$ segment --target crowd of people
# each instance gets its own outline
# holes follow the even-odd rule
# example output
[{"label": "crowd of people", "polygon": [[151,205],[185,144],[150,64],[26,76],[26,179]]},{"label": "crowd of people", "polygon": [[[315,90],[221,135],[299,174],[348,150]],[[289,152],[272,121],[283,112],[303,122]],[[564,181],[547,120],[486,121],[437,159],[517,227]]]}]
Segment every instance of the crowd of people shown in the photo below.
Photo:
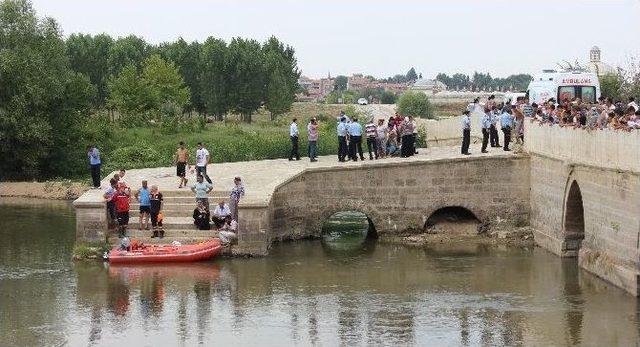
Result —
[{"label": "crowd of people", "polygon": [[[223,244],[229,244],[237,240],[238,224],[238,205],[245,192],[241,177],[235,177],[228,204],[224,200],[220,200],[211,214],[208,194],[213,190],[213,182],[207,173],[206,167],[210,160],[209,152],[201,142],[197,144],[195,164],[191,171],[189,162],[190,156],[183,142],[181,141],[174,157],[179,184],[177,188],[181,189],[188,186],[187,171],[196,174],[196,182],[189,187],[194,194],[196,207],[193,212],[194,225],[200,230],[210,230],[212,224],[218,231],[218,236]],[[129,224],[129,216],[130,204],[133,197],[139,204],[139,230],[152,230],[151,238],[164,238],[162,206],[163,196],[157,185],[149,185],[146,179],[141,179],[141,186],[132,193],[132,189],[125,179],[126,170],[122,169],[110,179],[109,184],[104,190],[103,198],[106,202],[107,213],[110,220],[110,225],[114,225],[119,238],[126,237]],[[93,165],[97,149],[91,145],[87,151],[94,174]]]},{"label": "crowd of people", "polygon": [[[365,160],[362,142],[366,141],[369,160],[374,160],[387,157],[409,157],[418,153],[415,146],[418,134],[418,129],[415,119],[411,116],[403,117],[397,113],[386,121],[382,119],[375,121],[374,117],[370,117],[363,127],[356,116],[352,117],[347,116],[342,110],[337,118],[336,134],[338,141],[338,162]],[[318,162],[317,144],[319,136],[318,128],[319,124],[317,118],[312,118],[307,126],[308,140],[308,157],[311,162]],[[299,145],[300,132],[298,128],[297,118],[293,118],[289,131],[291,146],[289,161],[300,160]]]},{"label": "crowd of people", "polygon": [[628,102],[614,101],[610,98],[601,97],[596,103],[585,103],[579,97],[572,100],[566,99],[562,102],[558,104],[551,100],[541,105],[532,104],[533,114],[532,120],[544,124],[552,125],[556,124],[562,127],[569,127],[589,129],[609,129],[626,131],[630,131],[640,129],[640,108],[633,97],[628,98]]},{"label": "crowd of people", "polygon": [[583,102],[580,98],[565,99],[557,104],[555,99],[550,99],[541,105],[530,103],[528,97],[519,97],[513,104],[510,99],[503,103],[496,103],[495,96],[491,95],[483,106],[477,98],[463,113],[462,120],[462,138],[461,153],[469,156],[470,135],[472,125],[470,115],[474,113],[482,113],[480,124],[483,136],[481,149],[481,153],[487,153],[487,146],[500,147],[500,141],[497,129],[499,125],[503,134],[503,150],[507,152],[513,135],[518,143],[524,143],[524,124],[525,120],[542,124],[585,129],[608,129],[630,131],[640,128],[640,108],[633,97],[629,98],[627,103],[620,101],[613,102],[611,98],[600,97],[596,103]]}]

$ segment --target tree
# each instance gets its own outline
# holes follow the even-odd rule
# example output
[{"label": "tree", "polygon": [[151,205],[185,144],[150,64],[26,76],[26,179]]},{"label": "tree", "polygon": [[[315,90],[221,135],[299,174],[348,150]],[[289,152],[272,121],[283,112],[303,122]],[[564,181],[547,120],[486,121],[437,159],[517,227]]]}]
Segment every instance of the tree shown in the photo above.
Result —
[{"label": "tree", "polygon": [[247,40],[239,38],[234,38],[229,45],[228,50],[228,56],[225,69],[227,73],[229,86],[227,90],[228,99],[231,111],[241,114],[244,122],[250,123],[252,114],[261,106],[263,99],[265,85],[265,81],[263,59],[263,54],[260,43],[254,40]]},{"label": "tree", "polygon": [[163,103],[171,103],[182,108],[189,102],[190,93],[177,69],[173,63],[167,62],[155,53],[145,60],[143,64],[142,72],[139,74],[134,64],[128,64],[117,77],[111,80],[109,105],[117,109],[122,115],[130,117],[138,116],[147,111],[159,111]]},{"label": "tree", "polygon": [[150,108],[150,96],[147,94],[148,90],[144,88],[144,85],[140,79],[135,65],[131,63],[124,67],[118,75],[111,78],[109,82],[109,98],[107,102],[108,106],[119,111],[122,117],[131,117],[139,114]]},{"label": "tree", "polygon": [[432,107],[428,98],[425,93],[419,92],[407,91],[401,95],[398,101],[397,111],[402,115],[424,118],[433,119],[433,112]]},{"label": "tree", "polygon": [[339,91],[343,91],[347,89],[348,83],[348,77],[343,75],[340,75],[336,77],[334,81],[334,90]]},{"label": "tree", "polygon": [[200,61],[201,72],[199,78],[200,82],[201,96],[206,112],[212,115],[218,120],[222,120],[224,115],[229,111],[229,103],[227,97],[227,74],[226,70],[228,51],[226,43],[221,40],[210,37],[203,43]]},{"label": "tree", "polygon": [[166,60],[174,63],[179,70],[180,74],[191,93],[190,101],[186,108],[187,111],[195,110],[201,113],[205,111],[204,103],[202,100],[202,94],[200,78],[201,74],[201,56],[202,45],[197,42],[188,43],[180,37],[177,41],[169,43],[164,43],[158,46],[157,50],[160,55]]},{"label": "tree", "polygon": [[30,3],[25,0],[7,0],[0,3],[0,159],[0,176],[19,178],[78,173],[75,169],[82,166],[79,161],[84,159],[79,143],[83,142],[81,129],[86,119],[85,115],[95,91],[86,77],[70,70],[64,42],[56,22],[49,18],[38,18]]},{"label": "tree", "polygon": [[618,74],[613,74],[600,77],[600,83],[601,95],[604,97],[610,98],[613,100],[621,100],[623,93],[623,78]]},{"label": "tree", "polygon": [[380,97],[380,102],[383,104],[392,104],[396,103],[397,98],[396,94],[390,91],[385,90]]},{"label": "tree", "polygon": [[108,57],[110,49],[113,44],[113,39],[106,34],[102,34],[94,36],[81,34],[72,34],[66,41],[66,52],[69,58],[71,68],[75,71],[83,74],[87,76],[95,87],[97,92],[94,104],[97,108],[105,105],[108,90],[107,85],[109,73]]},{"label": "tree", "polygon": [[407,72],[406,76],[406,80],[409,81],[414,81],[418,79],[418,76],[414,68],[415,67],[411,67],[409,71]]},{"label": "tree", "polygon": [[301,76],[298,70],[293,48],[284,46],[278,39],[273,36],[263,45],[263,54],[265,58],[265,75],[267,82],[265,100],[265,107],[271,114],[271,119],[274,120],[276,116],[284,113],[290,110],[294,100],[296,91],[298,88],[298,78]]},{"label": "tree", "polygon": [[130,34],[129,36],[122,38],[118,38],[110,47],[108,59],[109,71],[110,75],[114,76],[119,74],[125,66],[132,65],[138,69],[141,69],[142,63],[149,54],[151,49],[143,39]]},{"label": "tree", "polygon": [[168,62],[161,58],[160,55],[155,54],[147,58],[143,64],[143,69],[141,75],[141,81],[148,97],[148,108],[152,110],[159,110],[161,105],[166,102],[174,104],[183,109],[189,103],[190,97],[190,91],[185,85],[184,81],[177,68],[172,62]]}]

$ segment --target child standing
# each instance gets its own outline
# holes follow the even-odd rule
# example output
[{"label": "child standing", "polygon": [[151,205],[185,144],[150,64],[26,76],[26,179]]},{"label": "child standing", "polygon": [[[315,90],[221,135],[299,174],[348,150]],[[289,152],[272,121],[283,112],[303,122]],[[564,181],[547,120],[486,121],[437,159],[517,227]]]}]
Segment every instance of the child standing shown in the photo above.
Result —
[{"label": "child standing", "polygon": [[158,237],[163,238],[164,236],[164,231],[162,227],[162,221],[161,208],[163,199],[163,195],[159,191],[157,185],[152,185],[150,193],[150,213],[153,232],[152,238]]}]

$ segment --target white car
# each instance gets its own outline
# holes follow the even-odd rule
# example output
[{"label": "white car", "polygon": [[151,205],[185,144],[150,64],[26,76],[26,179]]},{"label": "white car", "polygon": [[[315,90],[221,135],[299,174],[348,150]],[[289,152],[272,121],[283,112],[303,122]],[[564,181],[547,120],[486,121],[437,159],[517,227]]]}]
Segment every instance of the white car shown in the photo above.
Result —
[{"label": "white car", "polygon": [[365,98],[359,98],[357,101],[358,104],[361,105],[366,105],[368,104],[368,100]]}]

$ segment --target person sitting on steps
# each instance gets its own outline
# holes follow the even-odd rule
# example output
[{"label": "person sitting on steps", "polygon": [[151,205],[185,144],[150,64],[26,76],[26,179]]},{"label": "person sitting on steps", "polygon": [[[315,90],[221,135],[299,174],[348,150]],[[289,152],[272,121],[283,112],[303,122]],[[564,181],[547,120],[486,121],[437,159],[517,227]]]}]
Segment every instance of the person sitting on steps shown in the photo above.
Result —
[{"label": "person sitting on steps", "polygon": [[216,228],[220,229],[225,223],[225,218],[230,215],[231,215],[231,211],[228,204],[226,204],[224,200],[220,200],[214,209],[212,216],[212,221],[216,227]]},{"label": "person sitting on steps", "polygon": [[199,230],[210,230],[210,224],[209,222],[210,218],[210,214],[203,201],[199,200],[197,202],[197,207],[195,208],[193,213],[194,223]]},{"label": "person sitting on steps", "polygon": [[237,233],[238,225],[236,221],[232,219],[230,215],[225,218],[225,223],[222,227],[218,233],[218,236],[222,243],[225,246],[237,241]]}]

